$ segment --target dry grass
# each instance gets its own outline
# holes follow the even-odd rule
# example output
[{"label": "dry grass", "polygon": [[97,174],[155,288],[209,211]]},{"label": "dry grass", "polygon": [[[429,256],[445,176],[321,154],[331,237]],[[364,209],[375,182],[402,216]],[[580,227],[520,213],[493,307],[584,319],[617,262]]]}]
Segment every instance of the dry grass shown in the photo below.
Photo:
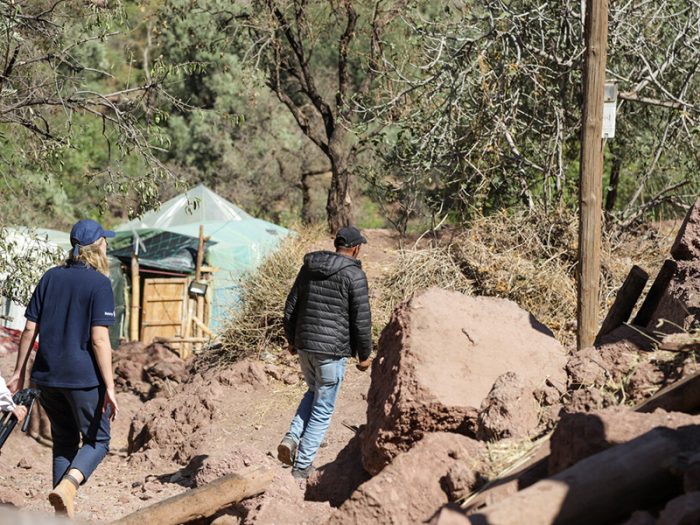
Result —
[{"label": "dry grass", "polygon": [[241,308],[231,312],[229,319],[221,333],[221,347],[211,349],[202,354],[201,359],[209,365],[219,365],[237,361],[246,357],[260,357],[265,351],[276,355],[286,344],[283,326],[283,312],[285,302],[308,247],[322,236],[322,229],[301,229],[297,236],[287,238],[278,249],[268,256],[256,271],[244,277],[241,283]]},{"label": "dry grass", "polygon": [[394,308],[417,292],[434,286],[468,294],[472,294],[472,285],[469,279],[462,273],[459,264],[450,247],[438,247],[429,249],[403,250],[398,253],[388,272],[372,285],[372,301],[373,323],[376,336],[388,322]]},{"label": "dry grass", "polygon": [[[457,237],[454,246],[461,267],[465,275],[473,282],[474,292],[481,295],[503,297],[513,300],[550,328],[563,344],[574,343],[576,326],[576,269],[578,234],[578,219],[574,213],[564,210],[546,212],[536,212],[509,214],[505,212],[475,220],[467,231]],[[643,236],[620,236],[604,235],[601,258],[602,273],[601,282],[601,311],[603,316],[614,299],[617,290],[634,263],[639,264],[654,274],[668,250],[670,242],[650,232]]]}]

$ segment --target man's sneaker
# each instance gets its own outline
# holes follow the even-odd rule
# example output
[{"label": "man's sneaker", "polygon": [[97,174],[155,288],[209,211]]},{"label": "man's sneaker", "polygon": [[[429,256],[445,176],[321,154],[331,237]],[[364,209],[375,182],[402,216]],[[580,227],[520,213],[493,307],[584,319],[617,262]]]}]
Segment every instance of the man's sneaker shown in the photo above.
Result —
[{"label": "man's sneaker", "polygon": [[313,465],[309,465],[309,466],[303,469],[293,468],[292,475],[295,479],[304,480],[308,479],[316,470],[316,469]]},{"label": "man's sneaker", "polygon": [[278,446],[278,460],[285,464],[289,466],[293,466],[294,461],[296,454],[297,444],[291,437],[285,436]]}]

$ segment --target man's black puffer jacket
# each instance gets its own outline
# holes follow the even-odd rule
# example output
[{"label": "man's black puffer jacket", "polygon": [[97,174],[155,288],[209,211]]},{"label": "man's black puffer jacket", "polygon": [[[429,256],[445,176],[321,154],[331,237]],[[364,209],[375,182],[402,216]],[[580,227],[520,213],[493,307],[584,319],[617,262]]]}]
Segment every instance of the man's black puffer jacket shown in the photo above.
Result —
[{"label": "man's black puffer jacket", "polygon": [[361,360],[367,359],[371,352],[371,316],[368,295],[367,280],[360,261],[344,255],[327,251],[308,253],[285,304],[284,323],[287,340],[298,350],[344,357],[356,356]]}]

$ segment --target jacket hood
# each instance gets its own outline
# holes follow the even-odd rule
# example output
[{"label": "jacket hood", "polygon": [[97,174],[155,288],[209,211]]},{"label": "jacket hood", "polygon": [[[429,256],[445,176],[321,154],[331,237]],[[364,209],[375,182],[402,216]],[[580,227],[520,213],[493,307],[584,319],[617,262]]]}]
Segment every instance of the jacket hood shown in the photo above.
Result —
[{"label": "jacket hood", "polygon": [[343,269],[350,266],[356,266],[361,268],[361,261],[335,252],[325,251],[319,251],[307,254],[304,258],[304,264],[310,272],[312,277],[317,277],[326,278],[337,273]]}]

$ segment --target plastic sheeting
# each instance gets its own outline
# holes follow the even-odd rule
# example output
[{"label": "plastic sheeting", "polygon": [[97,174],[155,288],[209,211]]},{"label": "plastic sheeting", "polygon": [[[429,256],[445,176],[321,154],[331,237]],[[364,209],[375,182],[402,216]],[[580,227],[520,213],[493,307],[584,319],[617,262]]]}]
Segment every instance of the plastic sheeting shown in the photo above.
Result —
[{"label": "plastic sheeting", "polygon": [[[129,232],[140,234],[143,229],[155,229],[199,239],[199,226],[204,225],[204,235],[210,237],[212,242],[207,244],[205,261],[219,270],[213,274],[213,295],[210,328],[215,332],[231,311],[239,306],[239,285],[242,275],[255,269],[262,261],[291,232],[285,228],[251,216],[241,209],[204,186],[200,185],[166,202],[156,211],[150,212],[117,228],[119,239],[122,234],[129,236]],[[146,252],[139,255],[140,262],[145,265],[143,257],[154,257]],[[196,255],[196,243],[193,250]]]}]

